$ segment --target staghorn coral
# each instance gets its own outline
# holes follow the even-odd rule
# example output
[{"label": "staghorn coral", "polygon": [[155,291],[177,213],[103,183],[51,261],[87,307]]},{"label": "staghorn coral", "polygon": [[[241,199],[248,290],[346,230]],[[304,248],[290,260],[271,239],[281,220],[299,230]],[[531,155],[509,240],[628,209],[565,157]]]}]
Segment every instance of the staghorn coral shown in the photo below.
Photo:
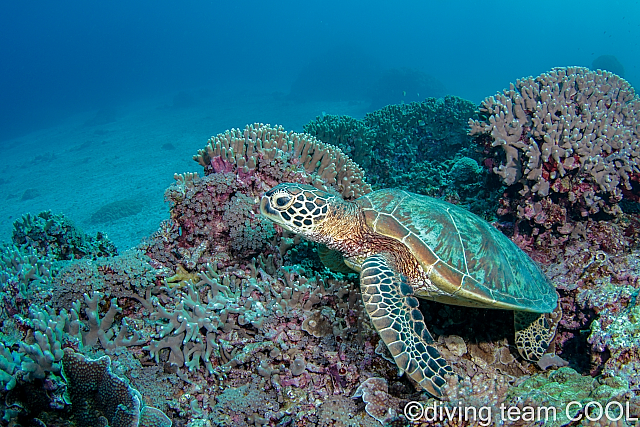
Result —
[{"label": "staghorn coral", "polygon": [[[479,143],[485,145],[488,157],[485,161],[511,190],[510,212],[518,218],[524,219],[521,209],[525,203],[534,204],[546,195],[553,195],[554,201],[573,219],[585,218],[602,211],[615,216],[621,212],[618,204],[623,197],[638,201],[637,182],[640,175],[640,150],[638,143],[640,136],[640,100],[628,82],[606,71],[593,71],[578,67],[554,69],[535,78],[531,77],[519,80],[501,93],[484,99],[480,110],[481,120],[470,119],[471,135],[476,135]],[[496,153],[495,147],[502,150]]]}]

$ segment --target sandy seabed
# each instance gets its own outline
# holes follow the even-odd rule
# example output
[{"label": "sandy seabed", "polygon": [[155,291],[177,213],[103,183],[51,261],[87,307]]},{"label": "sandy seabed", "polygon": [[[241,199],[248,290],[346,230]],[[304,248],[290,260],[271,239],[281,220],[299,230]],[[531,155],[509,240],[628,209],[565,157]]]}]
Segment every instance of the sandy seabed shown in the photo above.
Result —
[{"label": "sandy seabed", "polygon": [[[169,217],[169,206],[164,200],[164,190],[173,183],[175,173],[202,172],[202,167],[191,158],[206,144],[209,137],[234,127],[243,128],[247,124],[257,122],[282,125],[288,130],[302,131],[303,125],[323,113],[363,117],[367,104],[355,102],[317,102],[295,103],[278,94],[231,91],[227,93],[211,92],[191,97],[192,104],[175,106],[174,94],[116,108],[74,115],[55,126],[0,143],[0,201],[0,241],[10,241],[13,222],[27,212],[34,214],[46,210],[64,214],[89,235],[100,231],[105,232],[121,251],[137,245],[142,239],[156,231],[160,222]],[[96,214],[102,207],[115,202],[129,204],[136,213],[122,218],[110,220]]]}]

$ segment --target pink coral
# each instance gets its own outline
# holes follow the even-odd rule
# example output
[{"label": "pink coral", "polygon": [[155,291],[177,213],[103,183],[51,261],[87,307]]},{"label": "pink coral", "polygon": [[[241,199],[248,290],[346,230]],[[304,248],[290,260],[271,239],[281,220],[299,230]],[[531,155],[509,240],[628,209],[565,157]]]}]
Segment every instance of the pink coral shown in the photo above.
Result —
[{"label": "pink coral", "polygon": [[640,149],[637,142],[640,138],[640,100],[630,85],[621,78],[606,71],[593,71],[578,67],[554,69],[535,78],[531,77],[519,80],[508,89],[483,101],[480,113],[485,120],[470,120],[471,134],[477,136],[477,142],[485,147],[488,158],[485,162],[500,177],[507,188],[499,210],[499,215],[511,215],[517,220],[528,224],[535,236],[549,230],[557,236],[569,234],[574,223],[603,213],[614,217],[622,213],[619,203],[624,198],[636,202],[640,193],[637,181],[640,170]]}]

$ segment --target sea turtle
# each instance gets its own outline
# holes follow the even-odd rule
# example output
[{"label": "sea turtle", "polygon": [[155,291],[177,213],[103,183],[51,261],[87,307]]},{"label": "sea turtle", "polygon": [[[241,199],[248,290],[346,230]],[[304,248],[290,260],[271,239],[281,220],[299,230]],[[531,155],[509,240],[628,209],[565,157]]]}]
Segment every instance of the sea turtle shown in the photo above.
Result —
[{"label": "sea turtle", "polygon": [[[557,323],[557,292],[532,260],[510,240],[486,221],[460,207],[441,200],[396,189],[385,189],[372,192],[354,201],[345,201],[339,196],[322,191],[308,185],[283,183],[266,192],[260,203],[261,214],[285,228],[342,254],[339,259],[350,268],[360,272],[360,285],[365,308],[378,332],[400,368],[422,387],[437,397],[441,397],[446,375],[454,373],[452,369],[434,346],[432,337],[426,328],[417,297],[455,305],[513,310],[515,314],[516,344],[521,355],[527,360],[536,361],[544,354],[554,336]],[[335,263],[336,257],[325,251],[322,262]]]}]

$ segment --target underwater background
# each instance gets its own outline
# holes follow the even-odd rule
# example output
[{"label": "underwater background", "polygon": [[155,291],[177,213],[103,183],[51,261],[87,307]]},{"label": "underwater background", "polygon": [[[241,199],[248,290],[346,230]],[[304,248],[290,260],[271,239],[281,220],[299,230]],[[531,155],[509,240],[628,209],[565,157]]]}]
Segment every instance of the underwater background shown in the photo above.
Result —
[{"label": "underwater background", "polygon": [[[110,1],[33,2],[4,2],[0,7],[0,281],[0,424],[16,426],[127,426],[316,425],[320,426],[409,425],[402,409],[412,400],[448,408],[491,408],[491,423],[510,425],[612,425],[605,421],[569,420],[583,414],[586,402],[621,402],[629,426],[640,413],[640,249],[640,100],[634,90],[640,80],[640,1],[506,2],[343,1],[301,2]],[[563,314],[550,356],[536,364],[521,360],[513,343],[512,313],[421,303],[421,309],[442,353],[460,376],[442,401],[435,401],[399,373],[361,306],[357,275],[325,269],[313,245],[274,226],[258,214],[259,197],[278,182],[305,182],[352,199],[381,188],[401,188],[456,203],[491,222],[536,261],[558,290]],[[557,419],[501,418],[500,407],[559,408]],[[478,425],[476,420],[417,420],[415,425]],[[569,401],[581,403],[566,413]]]},{"label": "underwater background", "polygon": [[[476,104],[520,78],[537,75],[556,66],[590,66],[600,55],[613,55],[624,68],[623,77],[632,84],[639,79],[638,59],[640,31],[637,18],[640,8],[636,2],[610,2],[605,9],[600,2],[545,2],[519,6],[509,2],[454,2],[438,5],[431,2],[320,2],[303,6],[296,2],[263,3],[237,2],[230,4],[196,1],[179,5],[145,1],[133,3],[9,3],[1,6],[0,135],[4,195],[1,235],[9,236],[11,222],[24,212],[48,209],[66,212],[89,231],[106,230],[119,247],[126,249],[154,230],[160,216],[166,214],[160,190],[170,183],[172,173],[193,170],[189,157],[210,135],[254,122],[277,124],[299,132],[304,124],[322,114],[348,114],[357,118],[387,104],[425,100],[427,96],[457,95]],[[92,225],[89,218],[102,204],[145,193],[146,215],[133,216],[113,230]]]}]

